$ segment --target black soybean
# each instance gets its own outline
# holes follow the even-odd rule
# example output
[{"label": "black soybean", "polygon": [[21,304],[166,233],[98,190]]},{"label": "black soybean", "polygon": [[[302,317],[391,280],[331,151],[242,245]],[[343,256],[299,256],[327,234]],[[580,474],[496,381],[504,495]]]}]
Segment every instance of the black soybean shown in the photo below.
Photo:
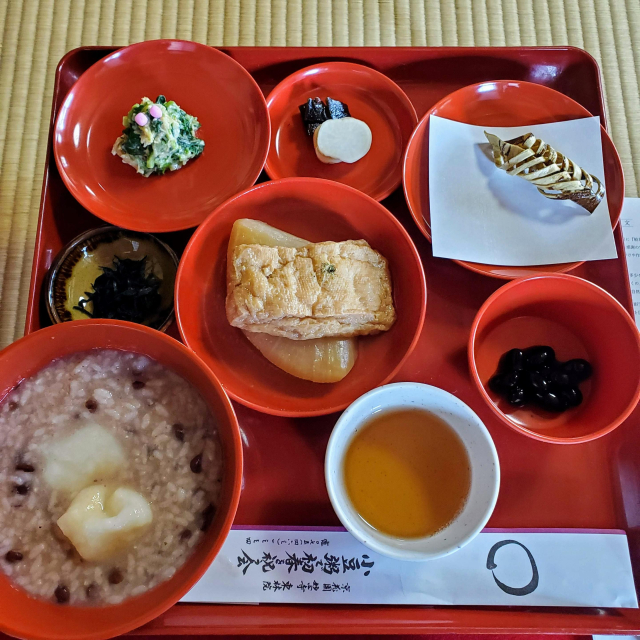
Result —
[{"label": "black soybean", "polygon": [[300,105],[299,108],[302,118],[303,124],[308,135],[312,136],[316,128],[317,128],[325,121],[330,118],[327,107],[319,97],[309,98],[306,104]]},{"label": "black soybean", "polygon": [[505,389],[511,390],[521,385],[522,381],[522,377],[519,371],[511,371],[504,374],[502,379]]},{"label": "black soybean", "polygon": [[549,377],[553,374],[556,369],[555,363],[545,363],[545,364],[534,366],[528,367],[528,370],[537,372],[547,377]]},{"label": "black soybean", "polygon": [[557,370],[552,372],[550,376],[550,380],[553,385],[561,388],[568,387],[572,385],[572,381],[569,375],[565,371],[561,370]]},{"label": "black soybean", "polygon": [[549,365],[555,361],[555,352],[550,346],[542,345],[541,345],[528,348],[523,351],[527,367],[533,369],[545,365]]},{"label": "black soybean", "polygon": [[495,374],[489,381],[489,388],[495,393],[502,395],[506,394],[507,388],[504,383],[504,374]]},{"label": "black soybean", "polygon": [[590,363],[582,359],[574,359],[563,363],[557,360],[554,349],[547,345],[537,345],[523,350],[515,348],[504,353],[500,360],[496,374],[490,378],[488,385],[491,391],[502,396],[514,407],[521,407],[531,402],[548,411],[557,413],[580,405],[584,399],[578,384],[591,376],[593,371]]},{"label": "black soybean", "polygon": [[504,372],[524,370],[525,366],[525,359],[522,350],[518,349],[511,349],[503,355],[500,361],[500,370]]},{"label": "black soybean", "polygon": [[529,373],[528,378],[529,384],[535,392],[543,393],[549,390],[549,378],[542,373],[533,371]]},{"label": "black soybean", "polygon": [[568,405],[565,399],[561,398],[558,394],[551,392],[546,393],[541,395],[541,400],[540,404],[542,408],[548,411],[553,412],[561,412],[567,409]]},{"label": "black soybean", "polygon": [[566,362],[562,365],[562,370],[566,373],[576,382],[582,382],[591,377],[593,370],[591,364],[587,361],[583,359],[574,359]]},{"label": "black soybean", "polygon": [[580,405],[583,401],[583,397],[582,393],[578,387],[568,386],[570,387],[563,388],[560,392],[560,397],[566,402],[569,407],[576,407]]},{"label": "black soybean", "polygon": [[522,387],[516,387],[510,391],[507,395],[507,401],[513,406],[523,406],[527,401],[527,395],[525,389]]}]

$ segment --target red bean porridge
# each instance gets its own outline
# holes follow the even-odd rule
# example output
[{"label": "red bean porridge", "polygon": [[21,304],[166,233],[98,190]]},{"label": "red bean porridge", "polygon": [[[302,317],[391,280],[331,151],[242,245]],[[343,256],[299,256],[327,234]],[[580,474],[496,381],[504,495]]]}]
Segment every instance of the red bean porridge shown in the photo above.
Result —
[{"label": "red bean porridge", "polygon": [[[131,596],[139,595],[172,577],[190,556],[214,516],[219,497],[222,468],[221,448],[213,418],[201,396],[188,382],[155,361],[137,354],[111,350],[94,350],[55,361],[11,392],[0,405],[0,567],[15,583],[33,595],[64,604],[115,604]],[[70,493],[52,488],[44,476],[45,454],[50,443],[78,432],[88,425],[97,425],[112,434],[121,446],[126,462],[109,482],[137,491],[150,504],[153,520],[130,545],[105,561],[84,560],[55,523],[68,509],[77,491]],[[100,483],[102,478],[92,478],[91,483]]]}]

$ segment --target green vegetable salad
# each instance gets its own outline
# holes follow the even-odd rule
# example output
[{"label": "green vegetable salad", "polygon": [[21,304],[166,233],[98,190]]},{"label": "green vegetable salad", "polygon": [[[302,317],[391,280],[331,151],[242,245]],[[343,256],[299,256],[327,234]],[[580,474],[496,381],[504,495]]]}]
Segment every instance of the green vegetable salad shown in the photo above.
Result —
[{"label": "green vegetable salad", "polygon": [[201,126],[197,118],[188,114],[173,101],[167,101],[164,95],[159,95],[155,103],[145,96],[139,104],[135,104],[123,120],[124,130],[113,146],[112,153],[121,157],[123,162],[136,168],[137,172],[147,177],[155,173],[162,174],[169,170],[174,171],[185,165],[190,159],[198,157],[203,151],[205,143],[194,135]]}]

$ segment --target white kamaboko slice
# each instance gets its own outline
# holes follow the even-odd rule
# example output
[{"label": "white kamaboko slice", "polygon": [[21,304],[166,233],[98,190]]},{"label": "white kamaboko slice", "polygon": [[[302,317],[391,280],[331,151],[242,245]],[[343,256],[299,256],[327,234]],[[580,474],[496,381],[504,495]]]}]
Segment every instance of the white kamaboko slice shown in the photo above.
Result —
[{"label": "white kamaboko slice", "polygon": [[58,519],[57,523],[63,533],[74,546],[83,559],[90,561],[101,561],[110,558],[128,548],[143,532],[152,521],[153,517],[150,505],[141,494],[129,488],[121,487],[114,490],[104,485],[93,485],[82,490],[74,499],[66,512]]},{"label": "white kamaboko slice", "polygon": [[125,456],[121,444],[109,430],[97,424],[89,424],[70,435],[53,441],[43,446],[42,451],[45,462],[43,471],[44,479],[54,490],[75,493],[97,480],[104,481],[114,476],[125,465]]},{"label": "white kamaboko slice", "polygon": [[[341,381],[352,369],[357,357],[357,340],[353,338],[344,339],[334,338],[323,338],[315,340],[297,341],[286,338],[251,332],[243,332],[246,337],[261,353],[271,363],[293,376],[318,383],[331,383]],[[280,230],[260,221],[248,219],[240,219],[234,223],[229,244],[229,256],[231,256],[235,247],[241,244],[258,244],[269,246],[301,247],[307,245],[308,241]]]},{"label": "white kamaboko slice", "polygon": [[372,144],[372,134],[368,125],[364,122],[355,118],[347,117],[348,118],[332,119],[324,122],[314,131],[314,144],[318,158],[324,162],[337,162],[353,163],[359,160],[367,154]]}]

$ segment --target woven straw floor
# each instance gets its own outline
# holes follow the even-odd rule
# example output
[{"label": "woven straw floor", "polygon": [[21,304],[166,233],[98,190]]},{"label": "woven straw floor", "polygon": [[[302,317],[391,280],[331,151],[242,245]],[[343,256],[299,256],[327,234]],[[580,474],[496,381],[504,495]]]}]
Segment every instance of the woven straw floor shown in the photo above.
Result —
[{"label": "woven straw floor", "polygon": [[638,85],[640,81],[640,0],[4,0],[0,0],[0,29],[2,34],[0,67],[0,348],[22,336],[41,188],[55,68],[60,58],[70,49],[84,45],[122,45],[146,39],[163,38],[191,39],[212,45],[375,46],[572,45],[586,49],[599,61],[604,79],[610,129],[624,165],[628,196],[637,196],[640,177],[640,113]]}]

